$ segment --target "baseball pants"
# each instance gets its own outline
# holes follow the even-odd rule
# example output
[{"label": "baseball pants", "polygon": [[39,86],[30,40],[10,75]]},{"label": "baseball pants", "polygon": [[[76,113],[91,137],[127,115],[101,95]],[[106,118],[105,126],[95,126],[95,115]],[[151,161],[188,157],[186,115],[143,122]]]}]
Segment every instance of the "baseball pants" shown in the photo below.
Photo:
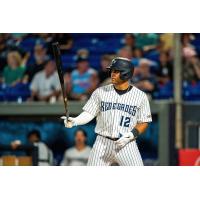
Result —
[{"label": "baseball pants", "polygon": [[114,141],[105,137],[98,135],[91,151],[88,161],[87,165],[90,166],[109,166],[114,163],[118,163],[121,166],[143,166],[143,163],[139,150],[135,141],[130,142],[123,148],[119,150],[116,145]]}]

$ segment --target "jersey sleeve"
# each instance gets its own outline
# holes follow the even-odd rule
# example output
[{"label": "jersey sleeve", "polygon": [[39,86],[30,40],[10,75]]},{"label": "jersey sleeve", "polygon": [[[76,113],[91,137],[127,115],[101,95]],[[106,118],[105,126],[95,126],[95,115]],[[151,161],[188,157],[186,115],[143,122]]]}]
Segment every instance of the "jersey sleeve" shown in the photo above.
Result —
[{"label": "jersey sleeve", "polygon": [[145,94],[142,101],[141,106],[140,105],[138,114],[137,118],[137,122],[139,123],[146,122],[151,122],[152,120],[151,112],[150,108],[149,101],[146,94]]},{"label": "jersey sleeve", "polygon": [[89,113],[94,116],[97,116],[98,112],[99,114],[100,108],[100,101],[98,93],[98,89],[96,89],[92,94],[91,96],[85,105],[84,104],[83,110]]}]

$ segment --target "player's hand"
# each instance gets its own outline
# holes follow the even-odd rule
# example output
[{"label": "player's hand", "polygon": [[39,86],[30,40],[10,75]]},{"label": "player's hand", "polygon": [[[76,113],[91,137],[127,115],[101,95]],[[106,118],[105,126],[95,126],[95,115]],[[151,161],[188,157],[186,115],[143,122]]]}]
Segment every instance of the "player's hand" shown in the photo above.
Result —
[{"label": "player's hand", "polygon": [[75,126],[75,121],[73,117],[69,117],[68,120],[66,116],[63,116],[60,118],[64,120],[64,124],[66,128],[73,128],[71,127]]},{"label": "player's hand", "polygon": [[19,140],[14,140],[16,141],[12,141],[11,144],[10,144],[12,149],[15,150],[21,145],[21,141]]},{"label": "player's hand", "polygon": [[118,149],[120,149],[127,145],[130,141],[134,140],[134,137],[132,132],[129,132],[124,134],[114,143],[116,144]]}]

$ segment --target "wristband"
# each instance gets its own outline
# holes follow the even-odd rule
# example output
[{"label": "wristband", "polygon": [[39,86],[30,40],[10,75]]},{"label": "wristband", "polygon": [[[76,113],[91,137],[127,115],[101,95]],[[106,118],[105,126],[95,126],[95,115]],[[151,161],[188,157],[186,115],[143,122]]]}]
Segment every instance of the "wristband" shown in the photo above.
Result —
[{"label": "wristband", "polygon": [[131,131],[133,134],[135,140],[140,134],[139,131],[135,128]]}]

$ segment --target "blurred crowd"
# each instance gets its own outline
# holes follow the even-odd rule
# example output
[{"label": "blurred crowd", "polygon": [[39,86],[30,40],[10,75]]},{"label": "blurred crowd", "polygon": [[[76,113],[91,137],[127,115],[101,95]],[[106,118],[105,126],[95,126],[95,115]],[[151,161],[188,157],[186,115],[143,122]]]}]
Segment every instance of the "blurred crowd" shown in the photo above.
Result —
[{"label": "blurred crowd", "polygon": [[[113,58],[117,56],[129,58],[132,62],[134,66],[134,75],[130,82],[147,93],[151,99],[168,99],[173,98],[173,68],[175,67],[173,63],[174,56],[173,47],[173,38],[174,34],[170,33],[159,34],[151,33],[146,33],[134,34],[130,33],[108,34],[66,34],[62,33],[22,34],[13,33],[5,34],[0,34],[0,101],[45,101],[53,103],[61,99],[61,92],[60,85],[53,56],[52,47],[52,42],[59,42],[61,50],[66,92],[70,100],[86,100],[97,87],[111,82],[106,68],[110,63]],[[185,33],[181,35],[182,50],[183,86],[183,98],[187,100],[200,100],[200,61],[199,57],[200,53],[200,34]]]},{"label": "blurred crowd", "polygon": [[[87,133],[84,129],[78,128],[74,133],[73,146],[66,148],[62,154],[61,159],[56,158],[51,148],[44,141],[41,135],[41,132],[37,129],[32,129],[27,135],[27,141],[22,142],[19,137],[9,143],[11,144],[6,144],[0,141],[0,165],[17,165],[16,161],[9,158],[21,158],[22,154],[24,158],[24,156],[32,157],[30,162],[23,163],[26,165],[50,166],[58,165],[65,166],[86,166],[90,154],[91,148],[87,143]],[[36,163],[33,161],[36,160]],[[21,152],[21,154],[18,153]]]}]

